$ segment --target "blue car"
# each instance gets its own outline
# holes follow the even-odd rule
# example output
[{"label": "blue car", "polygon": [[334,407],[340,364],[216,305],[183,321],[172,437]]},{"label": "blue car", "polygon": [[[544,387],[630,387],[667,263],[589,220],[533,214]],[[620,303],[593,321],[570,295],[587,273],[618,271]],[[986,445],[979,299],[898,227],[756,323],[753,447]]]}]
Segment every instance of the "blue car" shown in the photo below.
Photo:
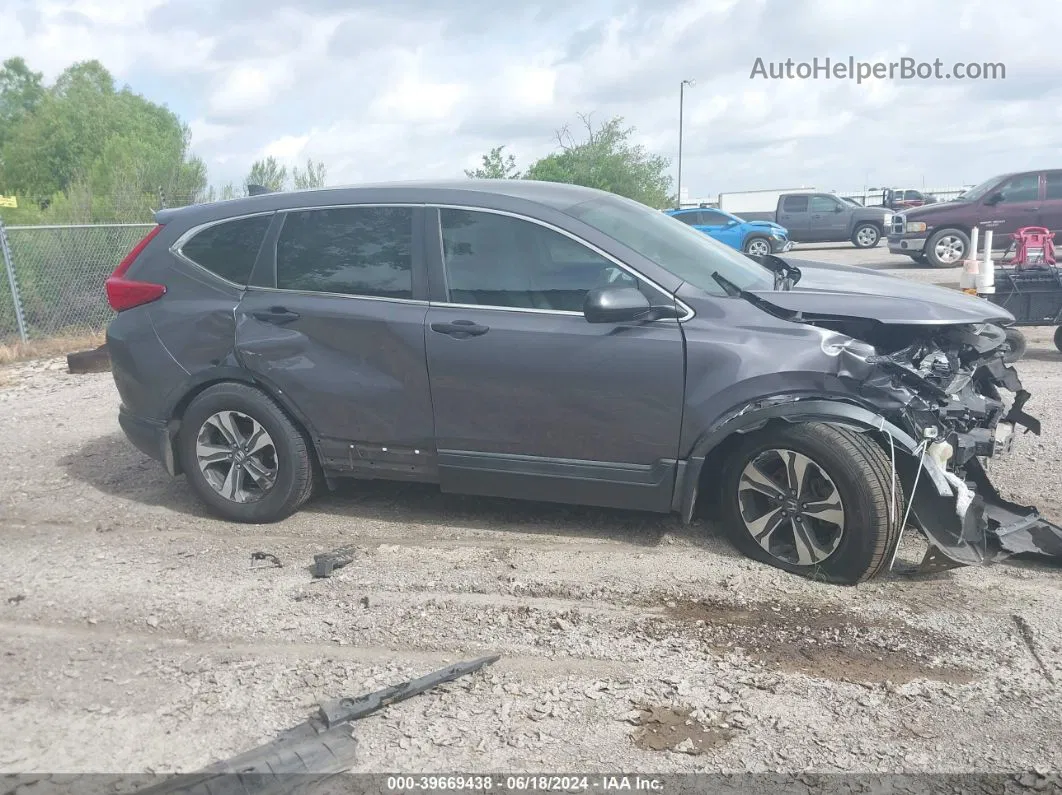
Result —
[{"label": "blue car", "polygon": [[747,221],[718,209],[704,208],[668,210],[668,214],[721,242],[750,256],[760,256],[785,252],[792,248],[793,243],[789,240],[787,229],[775,223],[767,221]]}]

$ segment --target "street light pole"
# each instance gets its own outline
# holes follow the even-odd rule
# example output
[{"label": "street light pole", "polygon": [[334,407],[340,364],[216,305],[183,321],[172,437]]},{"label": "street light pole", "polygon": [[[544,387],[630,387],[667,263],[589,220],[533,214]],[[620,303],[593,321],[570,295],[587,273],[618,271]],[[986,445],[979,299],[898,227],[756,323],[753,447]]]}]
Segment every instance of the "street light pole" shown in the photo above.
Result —
[{"label": "street light pole", "polygon": [[677,198],[678,206],[681,207],[682,199],[682,164],[683,142],[683,123],[684,101],[684,90],[687,85],[692,87],[696,84],[694,80],[686,79],[681,81],[680,86],[679,130],[677,176]]}]

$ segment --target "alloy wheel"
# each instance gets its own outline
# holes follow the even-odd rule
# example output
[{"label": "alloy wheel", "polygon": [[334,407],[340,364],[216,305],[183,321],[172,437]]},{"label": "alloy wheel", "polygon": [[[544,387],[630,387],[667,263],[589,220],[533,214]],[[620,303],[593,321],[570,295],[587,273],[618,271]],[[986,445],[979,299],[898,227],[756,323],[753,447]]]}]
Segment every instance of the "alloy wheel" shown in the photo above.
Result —
[{"label": "alloy wheel", "polygon": [[278,472],[277,452],[272,438],[263,426],[249,415],[236,411],[220,411],[210,416],[203,422],[196,439],[195,455],[202,475],[211,488],[227,500],[238,503],[258,502],[274,486]]},{"label": "alloy wheel", "polygon": [[934,247],[934,252],[937,258],[941,263],[950,264],[957,262],[962,259],[965,253],[965,244],[963,240],[955,235],[944,235],[936,243]]},{"label": "alloy wheel", "polygon": [[746,249],[746,253],[751,256],[761,257],[770,254],[770,247],[766,240],[758,239],[748,242]]},{"label": "alloy wheel", "polygon": [[758,454],[744,467],[738,485],[738,501],[741,517],[749,534],[768,554],[788,564],[802,566],[813,566],[821,563],[834,553],[842,541],[845,530],[845,511],[841,496],[830,476],[808,456],[787,449],[769,449]]},{"label": "alloy wheel", "polygon": [[873,227],[867,226],[859,229],[856,235],[858,244],[863,247],[872,247],[878,242],[879,238],[878,232]]}]

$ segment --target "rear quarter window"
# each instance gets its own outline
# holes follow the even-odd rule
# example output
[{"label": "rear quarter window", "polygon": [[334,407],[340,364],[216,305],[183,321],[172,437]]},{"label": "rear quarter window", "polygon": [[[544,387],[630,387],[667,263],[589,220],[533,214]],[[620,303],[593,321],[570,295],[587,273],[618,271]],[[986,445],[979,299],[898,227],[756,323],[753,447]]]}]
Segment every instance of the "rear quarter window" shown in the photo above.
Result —
[{"label": "rear quarter window", "polygon": [[253,267],[272,218],[270,214],[222,222],[203,229],[181,246],[181,254],[204,269],[228,281],[245,287],[250,278]]}]

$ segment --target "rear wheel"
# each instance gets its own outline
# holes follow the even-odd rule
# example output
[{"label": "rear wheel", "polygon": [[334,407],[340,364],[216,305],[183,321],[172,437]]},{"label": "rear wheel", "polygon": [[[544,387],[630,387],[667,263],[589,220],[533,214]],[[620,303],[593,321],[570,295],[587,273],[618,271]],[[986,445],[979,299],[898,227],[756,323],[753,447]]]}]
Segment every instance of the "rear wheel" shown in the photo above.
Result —
[{"label": "rear wheel", "polygon": [[182,466],[194,491],[215,514],[232,521],[262,523],[277,521],[299,509],[311,495],[315,481],[313,462],[309,446],[304,436],[275,402],[261,391],[243,384],[227,383],[210,387],[195,398],[184,414],[178,438],[178,448]]},{"label": "rear wheel", "polygon": [[1055,345],[1058,350],[1062,353],[1062,325],[1056,328],[1053,339]]},{"label": "rear wheel", "polygon": [[724,465],[721,478],[723,518],[727,534],[740,551],[752,558],[805,577],[852,585],[872,578],[883,570],[895,545],[902,516],[902,499],[889,510],[891,488],[889,462],[882,449],[865,435],[821,423],[810,423],[770,428],[742,441]]},{"label": "rear wheel", "polygon": [[[1006,347],[1004,353],[1004,362],[1008,363],[1013,363],[1019,361],[1025,354],[1027,347],[1027,340],[1021,331],[1016,328],[1008,328],[1005,330],[1006,340]],[[1059,337],[1056,334],[1056,342]]]}]

